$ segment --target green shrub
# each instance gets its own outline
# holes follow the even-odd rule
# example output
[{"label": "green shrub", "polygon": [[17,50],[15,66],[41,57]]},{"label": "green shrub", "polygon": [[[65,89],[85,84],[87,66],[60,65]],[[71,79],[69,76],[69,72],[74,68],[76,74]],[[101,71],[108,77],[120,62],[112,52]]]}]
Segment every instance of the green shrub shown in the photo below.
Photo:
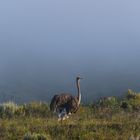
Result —
[{"label": "green shrub", "polygon": [[31,134],[32,133],[29,133],[25,134],[25,135],[23,139],[24,140],[48,140],[46,135],[42,134],[35,133]]},{"label": "green shrub", "polygon": [[136,95],[136,99],[139,99],[140,101],[140,93],[137,93]]},{"label": "green shrub", "polygon": [[14,117],[15,113],[18,109],[18,105],[12,102],[7,102],[0,105],[0,117],[8,117],[9,118]]},{"label": "green shrub", "polygon": [[47,104],[42,102],[32,102],[28,104],[24,104],[23,107],[23,108],[25,115],[26,116],[37,117],[41,116],[39,117],[46,117],[48,114],[49,108]]},{"label": "green shrub", "polygon": [[118,104],[118,100],[114,97],[104,97],[106,98],[101,98],[98,103],[100,105],[98,106],[108,107],[112,107]]},{"label": "green shrub", "polygon": [[83,134],[81,139],[84,140],[96,140],[94,139],[95,135],[95,132],[89,132],[85,134]]},{"label": "green shrub", "polygon": [[127,99],[135,99],[136,98],[136,94],[133,90],[129,89],[128,90],[126,94]]},{"label": "green shrub", "polygon": [[49,113],[49,108],[47,104],[42,102],[32,102],[28,104],[18,105],[12,102],[7,102],[0,105],[0,118],[10,118],[22,116],[23,118],[23,116],[38,117],[45,117],[49,114],[48,111]]},{"label": "green shrub", "polygon": [[15,112],[15,116],[19,116],[17,117],[21,116],[25,116],[25,114],[24,110],[23,105],[19,105],[17,110]]},{"label": "green shrub", "polygon": [[120,107],[128,111],[132,111],[133,109],[133,107],[131,103],[127,101],[122,101],[120,106],[122,106]]},{"label": "green shrub", "polygon": [[124,98],[121,102],[121,107],[124,109],[126,109],[130,111],[136,111],[140,110],[140,93],[136,93],[130,89],[127,91],[126,98]]}]

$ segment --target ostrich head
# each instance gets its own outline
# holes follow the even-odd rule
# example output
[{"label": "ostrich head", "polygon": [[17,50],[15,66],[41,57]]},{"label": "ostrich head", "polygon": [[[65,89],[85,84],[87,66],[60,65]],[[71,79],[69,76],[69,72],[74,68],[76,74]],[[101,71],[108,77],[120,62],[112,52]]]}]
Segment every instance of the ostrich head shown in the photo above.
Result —
[{"label": "ostrich head", "polygon": [[81,79],[84,79],[78,76],[76,78],[77,81]]}]

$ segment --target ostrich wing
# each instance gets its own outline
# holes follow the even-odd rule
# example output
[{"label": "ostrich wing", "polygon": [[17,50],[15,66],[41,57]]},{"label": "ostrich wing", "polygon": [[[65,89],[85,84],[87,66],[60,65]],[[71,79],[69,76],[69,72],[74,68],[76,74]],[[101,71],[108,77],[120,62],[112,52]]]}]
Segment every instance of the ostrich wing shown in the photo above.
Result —
[{"label": "ostrich wing", "polygon": [[78,103],[78,99],[76,97],[72,97],[70,101],[68,102],[67,107],[68,112],[75,113],[76,113],[79,107]]},{"label": "ostrich wing", "polygon": [[56,111],[57,108],[64,108],[67,103],[70,102],[71,98],[72,100],[72,95],[68,94],[62,94],[58,95],[55,95],[52,99],[50,106],[51,111]]}]

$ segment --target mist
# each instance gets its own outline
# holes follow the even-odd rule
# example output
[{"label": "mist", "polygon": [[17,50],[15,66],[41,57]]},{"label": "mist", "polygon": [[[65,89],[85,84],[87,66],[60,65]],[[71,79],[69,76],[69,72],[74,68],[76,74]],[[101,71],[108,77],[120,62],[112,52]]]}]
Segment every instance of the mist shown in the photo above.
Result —
[{"label": "mist", "polygon": [[102,96],[122,96],[129,88],[140,92],[139,80],[140,82],[140,67],[139,63],[140,41],[140,17],[139,19],[140,11],[140,1],[123,0],[113,1],[109,0],[105,1],[96,1],[90,0],[86,1],[82,0],[78,0],[64,1],[65,0],[53,1],[45,0],[39,1],[35,0],[25,1],[12,0],[14,1],[1,1],[0,4],[0,101],[2,102],[10,100],[20,103],[36,100],[40,100],[49,102],[53,95],[62,92],[69,92],[76,96],[75,77],[80,75],[84,78],[81,82],[82,102],[90,102]]}]

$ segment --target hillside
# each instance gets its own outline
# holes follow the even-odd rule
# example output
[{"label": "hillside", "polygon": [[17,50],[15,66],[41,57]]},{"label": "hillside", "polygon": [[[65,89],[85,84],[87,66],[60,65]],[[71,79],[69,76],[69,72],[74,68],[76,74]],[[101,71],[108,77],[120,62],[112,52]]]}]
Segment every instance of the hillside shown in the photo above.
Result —
[{"label": "hillside", "polygon": [[135,138],[139,139],[140,131],[140,94],[133,91],[129,89],[123,98],[110,97],[102,98],[92,104],[88,105],[81,105],[77,113],[70,116],[70,118],[61,122],[57,121],[56,116],[50,112],[49,107],[47,103],[39,102],[32,102],[27,104],[17,105],[12,102],[5,103],[0,105],[0,139],[5,140],[128,140],[128,138]]}]

